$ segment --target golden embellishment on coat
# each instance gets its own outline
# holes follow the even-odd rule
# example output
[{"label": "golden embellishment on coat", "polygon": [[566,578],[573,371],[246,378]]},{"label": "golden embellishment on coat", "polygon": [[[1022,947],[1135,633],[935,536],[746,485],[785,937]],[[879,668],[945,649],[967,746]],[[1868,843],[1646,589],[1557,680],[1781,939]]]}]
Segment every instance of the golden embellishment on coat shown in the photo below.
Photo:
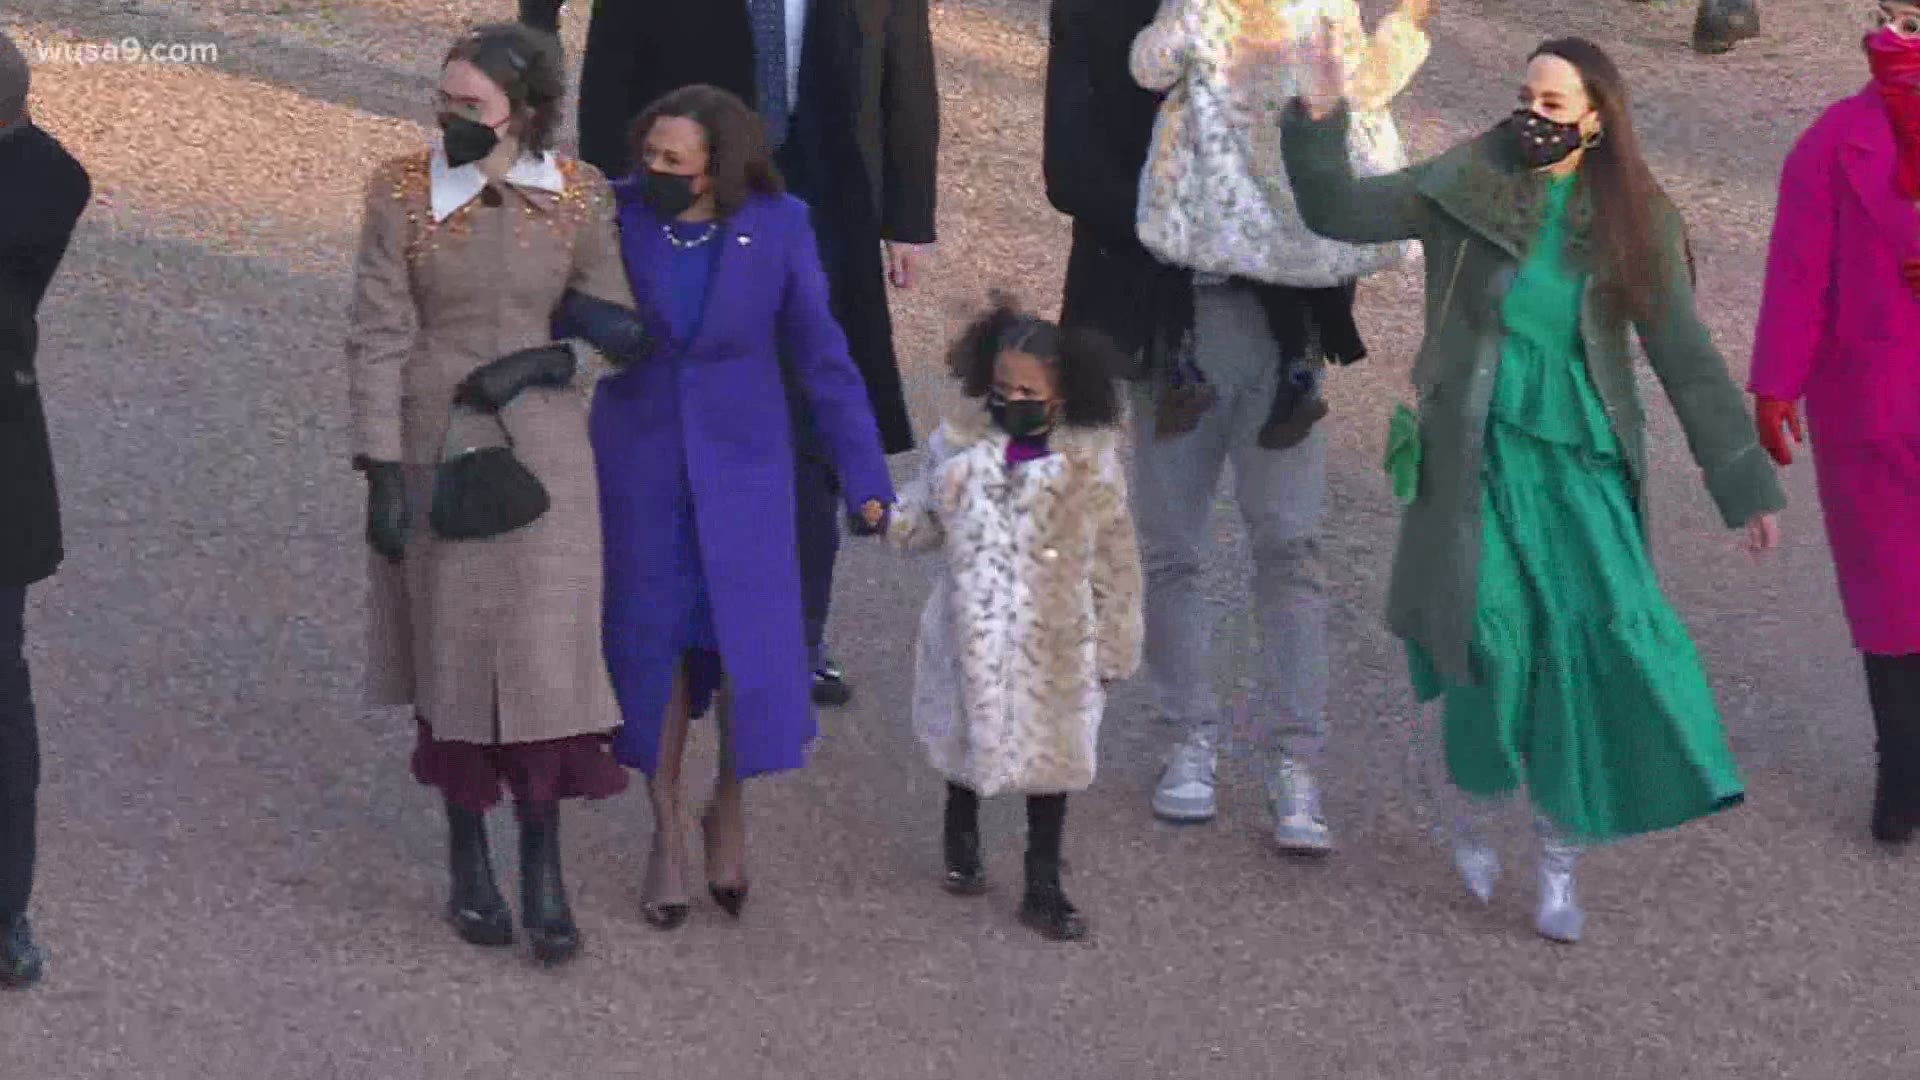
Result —
[{"label": "golden embellishment on coat", "polygon": [[[462,242],[472,233],[472,201],[462,206],[440,222],[433,221],[431,210],[431,183],[430,152],[423,151],[389,162],[384,168],[392,172],[390,188],[392,198],[404,206],[408,224],[408,240],[404,250],[410,268],[445,245]],[[604,180],[589,183],[578,160],[562,157],[556,164],[565,181],[563,192],[553,196],[543,192],[531,197],[523,195],[522,216],[562,235],[569,247],[580,228],[597,216],[612,216],[610,191]],[[531,250],[531,239],[517,222],[515,234],[521,250]],[[541,197],[553,198],[553,206],[549,213],[531,200]]]}]

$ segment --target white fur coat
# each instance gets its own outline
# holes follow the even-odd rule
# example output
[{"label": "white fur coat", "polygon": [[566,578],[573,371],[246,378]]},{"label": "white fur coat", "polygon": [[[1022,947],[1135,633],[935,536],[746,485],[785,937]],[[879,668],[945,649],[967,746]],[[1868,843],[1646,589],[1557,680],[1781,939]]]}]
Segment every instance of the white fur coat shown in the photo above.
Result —
[{"label": "white fur coat", "polygon": [[1348,141],[1357,172],[1366,177],[1405,167],[1405,150],[1387,107],[1423,65],[1431,46],[1426,34],[1401,10],[1385,16],[1373,35],[1367,35],[1356,0],[1164,0],[1158,16],[1135,40],[1130,59],[1133,76],[1145,88],[1165,93],[1148,165],[1141,175],[1137,233],[1145,246],[1164,262],[1194,270],[1298,287],[1329,287],[1386,269],[1406,255],[1408,244],[1353,245],[1318,236],[1305,227],[1281,158],[1280,134],[1283,111],[1300,90],[1301,71],[1292,63],[1273,61],[1264,51],[1309,42],[1329,24],[1348,79],[1346,93],[1356,112]]},{"label": "white fur coat", "polygon": [[1139,666],[1143,634],[1143,576],[1114,432],[1061,429],[1050,438],[1051,456],[1008,469],[1007,439],[982,412],[946,424],[933,436],[924,473],[904,492],[889,529],[890,540],[908,551],[943,551],[944,563],[923,615],[917,649],[913,722],[936,770],[987,797],[998,793],[1051,794],[1085,790],[1095,777],[1097,737],[1105,706],[1105,683],[1130,677]]}]

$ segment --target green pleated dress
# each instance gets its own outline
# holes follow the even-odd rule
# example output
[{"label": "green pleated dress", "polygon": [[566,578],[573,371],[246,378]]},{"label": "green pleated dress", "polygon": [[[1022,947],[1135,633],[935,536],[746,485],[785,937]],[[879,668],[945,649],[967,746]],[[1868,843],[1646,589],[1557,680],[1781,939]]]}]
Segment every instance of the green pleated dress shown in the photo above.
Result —
[{"label": "green pleated dress", "polygon": [[1502,307],[1506,336],[1486,429],[1481,563],[1472,655],[1477,685],[1448,685],[1420,646],[1407,643],[1414,688],[1422,702],[1444,696],[1446,761],[1454,784],[1473,796],[1494,797],[1526,789],[1536,807],[1570,839],[1593,843],[1672,827],[1740,802],[1744,789],[1691,637],[1659,590],[1635,505],[1629,467],[1586,369],[1579,327],[1584,278],[1564,264],[1565,218],[1573,177],[1553,180],[1541,230]]}]

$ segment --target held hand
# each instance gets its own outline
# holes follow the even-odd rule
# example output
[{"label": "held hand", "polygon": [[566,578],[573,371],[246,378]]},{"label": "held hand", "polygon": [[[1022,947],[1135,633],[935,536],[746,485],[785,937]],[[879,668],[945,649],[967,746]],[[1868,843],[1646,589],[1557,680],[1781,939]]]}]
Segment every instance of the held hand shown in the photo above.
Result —
[{"label": "held hand", "polygon": [[896,288],[905,291],[911,290],[917,286],[926,268],[926,264],[931,262],[935,246],[886,242],[882,242],[889,282]]},{"label": "held hand", "polygon": [[880,535],[884,530],[888,516],[888,508],[880,500],[868,500],[861,508],[853,523],[854,530],[857,535],[868,536]]},{"label": "held hand", "polygon": [[1760,563],[1778,547],[1781,535],[1777,514],[1767,513],[1755,516],[1748,524],[1743,546],[1756,563]]},{"label": "held hand", "polygon": [[1756,399],[1756,426],[1759,442],[1782,468],[1792,464],[1793,452],[1787,441],[1790,435],[1794,445],[1804,444],[1804,431],[1798,408],[1795,403],[1759,395]]},{"label": "held hand", "polygon": [[1301,97],[1310,116],[1316,120],[1324,120],[1336,110],[1345,96],[1345,69],[1342,61],[1338,27],[1329,19],[1323,19],[1314,35],[1300,44],[1297,56],[1303,72]]}]

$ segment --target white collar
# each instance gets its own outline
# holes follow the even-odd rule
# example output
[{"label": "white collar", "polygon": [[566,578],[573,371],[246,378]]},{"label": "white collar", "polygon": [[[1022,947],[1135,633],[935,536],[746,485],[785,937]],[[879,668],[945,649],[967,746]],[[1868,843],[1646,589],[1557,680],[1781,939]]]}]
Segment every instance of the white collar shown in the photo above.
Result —
[{"label": "white collar", "polygon": [[[433,221],[439,223],[480,195],[488,183],[476,162],[454,168],[447,161],[443,147],[437,145],[432,148],[430,163],[430,198]],[[514,186],[559,194],[565,191],[565,179],[553,152],[547,151],[538,156],[522,156],[506,174],[503,181]]]}]

